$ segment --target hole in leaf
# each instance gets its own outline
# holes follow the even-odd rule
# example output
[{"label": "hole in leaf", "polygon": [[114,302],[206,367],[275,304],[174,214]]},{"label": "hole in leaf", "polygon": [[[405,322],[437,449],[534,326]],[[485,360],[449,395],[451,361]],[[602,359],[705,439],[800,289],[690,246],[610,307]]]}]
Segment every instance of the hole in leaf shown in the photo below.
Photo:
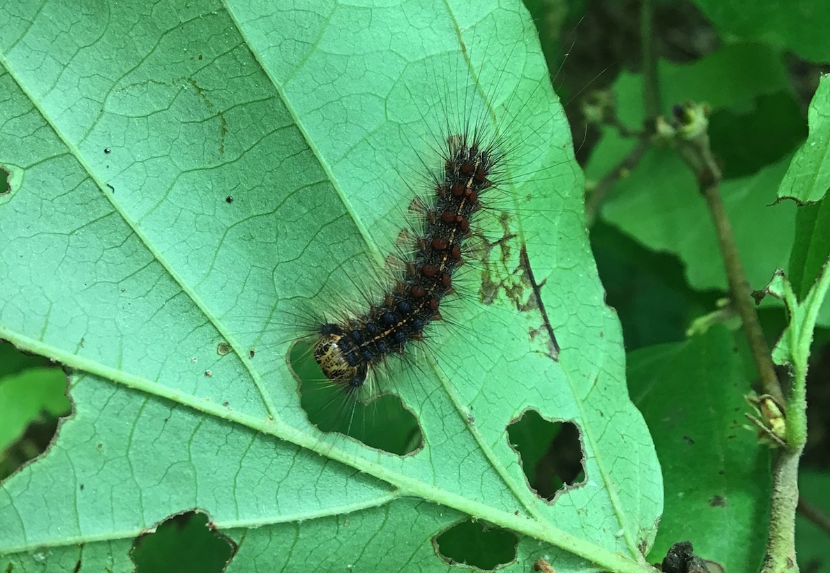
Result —
[{"label": "hole in leaf", "polygon": [[349,394],[344,387],[326,379],[313,357],[311,344],[300,342],[292,347],[289,357],[291,367],[300,384],[301,406],[308,416],[310,422],[323,432],[333,432],[343,434],[361,442],[367,446],[401,456],[411,453],[421,448],[423,439],[418,420],[412,412],[406,408],[398,396],[391,394],[368,395],[370,391],[365,387],[360,400],[356,393]]},{"label": "hole in leaf", "polygon": [[0,196],[8,195],[11,191],[11,174],[8,170],[1,166],[0,167]]},{"label": "hole in leaf", "polygon": [[152,532],[143,534],[137,537],[130,552],[132,559],[136,566],[136,573],[158,573],[163,572],[192,573],[218,573],[224,570],[237,549],[236,543],[213,528],[206,514],[196,511],[190,511],[168,518]]},{"label": "hole in leaf", "polygon": [[520,456],[522,466],[530,487],[535,490],[539,497],[552,501],[559,492],[585,484],[584,458],[578,425],[569,421],[550,421],[544,418],[536,410],[528,410],[517,420],[507,427],[510,444]]},{"label": "hole in leaf", "polygon": [[71,414],[72,404],[66,395],[67,385],[67,376],[63,369],[44,357],[22,353],[10,343],[0,340],[0,439],[0,480],[5,479],[24,464],[45,452],[56,435],[60,419]]},{"label": "hole in leaf", "polygon": [[438,535],[434,539],[434,545],[438,554],[443,560],[452,565],[459,564],[476,567],[483,570],[491,570],[512,562],[516,559],[516,552],[518,539],[515,534],[507,530],[490,526],[480,521],[468,519],[453,526]]}]

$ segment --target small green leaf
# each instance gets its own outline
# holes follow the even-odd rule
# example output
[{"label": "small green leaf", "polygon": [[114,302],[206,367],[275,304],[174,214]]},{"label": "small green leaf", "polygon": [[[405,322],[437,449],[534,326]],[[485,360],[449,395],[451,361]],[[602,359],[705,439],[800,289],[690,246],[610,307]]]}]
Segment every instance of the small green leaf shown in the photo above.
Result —
[{"label": "small green leaf", "polygon": [[776,273],[766,289],[768,293],[784,301],[788,311],[790,319],[789,324],[773,351],[773,360],[778,364],[791,364],[800,372],[806,376],[807,365],[813,338],[813,334],[820,310],[825,300],[830,284],[830,256],[824,262],[819,273],[804,299],[800,303],[795,292],[787,277],[780,271]]},{"label": "small green leaf", "polygon": [[729,573],[752,573],[757,572],[763,557],[767,529],[771,483],[769,471],[769,448],[760,445],[743,414],[749,410],[743,396],[748,390],[741,360],[732,335],[724,326],[717,326],[684,342],[648,347],[629,354],[627,372],[632,398],[643,413],[654,437],[666,484],[666,507],[654,548],[649,556],[649,561],[659,561],[671,545],[680,540],[691,540],[697,554],[720,563]]},{"label": "small green leaf", "polygon": [[809,108],[809,137],[793,158],[790,167],[781,183],[778,193],[779,197],[793,199],[800,203],[816,202],[823,198],[830,187],[830,74],[823,75]]},{"label": "small green leaf", "polygon": [[807,420],[806,383],[809,357],[818,316],[830,285],[830,257],[827,258],[815,282],[802,302],[798,301],[795,291],[783,271],[777,270],[764,292],[783,300],[788,312],[789,322],[772,353],[772,360],[778,364],[786,364],[790,366],[791,389],[786,396],[785,414],[786,418],[785,429],[787,446],[800,450],[806,444],[807,434]]}]

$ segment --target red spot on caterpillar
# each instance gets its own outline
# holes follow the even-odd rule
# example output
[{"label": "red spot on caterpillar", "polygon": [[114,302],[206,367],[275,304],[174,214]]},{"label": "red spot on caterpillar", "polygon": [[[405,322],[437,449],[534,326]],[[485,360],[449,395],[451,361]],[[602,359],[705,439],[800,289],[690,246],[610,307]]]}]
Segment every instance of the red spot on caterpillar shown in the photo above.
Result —
[{"label": "red spot on caterpillar", "polygon": [[479,193],[493,184],[487,179],[494,166],[492,146],[481,151],[476,138],[480,136],[475,130],[472,134],[452,135],[446,139],[445,162],[443,173],[436,175],[434,200],[428,205],[422,200],[411,201],[410,211],[417,211],[423,228],[413,237],[408,232],[403,239],[410,242],[411,257],[397,265],[401,273],[380,300],[381,304],[371,304],[363,314],[347,314],[340,322],[323,324],[319,330],[319,337],[314,346],[314,356],[324,375],[332,382],[342,385],[348,394],[362,387],[371,371],[389,355],[405,353],[408,342],[423,340],[423,332],[430,322],[442,319],[438,310],[444,297],[455,292],[452,275],[463,263],[463,243],[470,233],[470,217],[482,207],[478,203]]}]

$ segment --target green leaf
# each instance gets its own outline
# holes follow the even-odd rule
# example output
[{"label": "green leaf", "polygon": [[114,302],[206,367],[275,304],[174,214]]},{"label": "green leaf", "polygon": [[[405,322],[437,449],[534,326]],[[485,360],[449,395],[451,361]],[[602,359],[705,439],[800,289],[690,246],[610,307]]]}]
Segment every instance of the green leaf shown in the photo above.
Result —
[{"label": "green leaf", "polygon": [[46,367],[50,365],[50,361],[42,357],[23,353],[18,350],[12,345],[4,341],[0,341],[0,378],[19,373],[28,368]]},{"label": "green leaf", "polygon": [[[727,281],[712,220],[693,175],[673,149],[650,149],[631,176],[619,182],[603,208],[602,217],[653,250],[663,250],[677,254],[685,264],[688,281],[693,288],[728,290]],[[761,289],[772,272],[786,263],[791,250],[796,206],[784,203],[775,204],[777,187],[790,161],[786,158],[750,177],[726,181],[721,186],[721,193],[750,285]]]},{"label": "green leaf", "polygon": [[815,282],[825,261],[830,255],[830,235],[827,231],[830,227],[830,201],[822,199],[818,204],[805,205],[798,208],[796,218],[795,237],[787,274],[799,300],[804,300]]},{"label": "green leaf", "polygon": [[658,73],[663,90],[663,110],[668,113],[670,106],[689,100],[708,103],[712,109],[727,108],[736,112],[746,112],[754,107],[756,98],[760,95],[791,89],[781,53],[764,44],[750,43],[725,44],[713,53],[695,62],[683,65],[661,60]]},{"label": "green leaf", "polygon": [[763,555],[768,523],[770,489],[769,448],[759,445],[756,433],[745,428],[748,423],[742,414],[749,409],[743,397],[748,390],[741,360],[732,335],[724,326],[717,326],[684,342],[653,346],[629,353],[627,373],[632,398],[643,413],[654,438],[665,479],[666,506],[660,529],[648,560],[659,561],[671,545],[680,540],[691,540],[697,554],[718,562],[730,573],[754,573],[759,569]]},{"label": "green leaf", "polygon": [[136,564],[136,573],[170,571],[181,573],[223,573],[225,566],[232,556],[233,547],[219,532],[209,530],[208,516],[202,513],[187,512],[172,517],[153,532],[142,536],[137,542],[132,556]]},{"label": "green leaf", "polygon": [[761,2],[754,0],[696,0],[697,4],[714,24],[723,38],[740,38],[764,41],[780,48],[793,50],[803,58],[817,62],[827,62],[830,58],[830,39],[825,32],[830,26],[830,5],[824,0],[801,0],[796,4],[788,0],[765,0]]},{"label": "green leaf", "polygon": [[820,310],[825,300],[830,284],[830,256],[823,264],[819,273],[804,299],[800,303],[791,284],[782,271],[777,271],[766,289],[768,293],[784,301],[788,311],[790,322],[773,351],[773,360],[778,364],[792,364],[796,370],[796,377],[800,372],[806,379],[806,373],[814,331]]},{"label": "green leaf", "polygon": [[[713,110],[728,110],[734,112],[747,112],[753,109],[757,98],[762,95],[791,90],[781,54],[765,45],[754,43],[744,43],[724,46],[710,55],[691,64],[681,65],[660,60],[658,67],[658,77],[661,88],[663,113],[668,114],[672,105],[689,100],[708,103]],[[621,73],[612,88],[617,97],[617,115],[624,124],[634,129],[642,125],[645,118],[642,90],[642,78],[641,74]],[[630,139],[621,138],[615,130],[605,129],[602,140],[592,153],[586,172],[590,179],[599,179],[618,162],[634,144]]]},{"label": "green leaf", "polygon": [[687,284],[682,263],[674,256],[649,250],[614,227],[599,220],[591,228],[591,244],[603,284],[607,287],[607,302],[619,313],[626,347],[629,352],[645,346],[686,339],[686,332],[692,319],[711,312],[721,295],[717,293],[694,291]]},{"label": "green leaf", "polygon": [[0,377],[0,451],[6,448],[22,434],[26,427],[44,412],[57,416],[66,415],[71,408],[65,396],[66,386],[66,375],[59,368],[44,368],[30,368],[18,373]]},{"label": "green leaf", "polygon": [[710,144],[714,153],[722,163],[724,180],[748,176],[794,152],[806,140],[808,133],[807,119],[803,116],[801,108],[791,91],[780,91],[773,94],[766,94],[758,96],[755,107],[749,113],[736,113],[726,109],[716,110],[709,115],[709,130]]},{"label": "green leaf", "polygon": [[793,448],[801,450],[807,442],[807,417],[806,386],[808,363],[816,325],[820,310],[830,287],[830,257],[827,258],[815,282],[802,302],[798,301],[795,291],[783,271],[778,270],[763,291],[784,301],[788,313],[789,323],[772,352],[772,360],[779,365],[787,364],[790,368],[791,388],[786,398],[787,402],[784,410],[786,417],[784,428],[786,435],[786,443]]},{"label": "green leaf", "polygon": [[[727,283],[711,219],[692,174],[673,150],[650,149],[633,172],[618,182],[602,210],[602,218],[651,249],[675,254],[684,262],[689,283],[696,290],[727,289]],[[717,125],[718,121],[730,121],[727,112],[745,110],[764,93],[782,94],[787,85],[786,74],[779,53],[760,44],[728,45],[693,65],[683,66],[663,63],[660,71],[665,103],[690,99],[709,102],[716,111],[712,114],[713,132],[724,133]],[[789,161],[787,156],[749,176],[725,181],[721,190],[750,284],[760,289],[774,269],[782,266],[791,251],[795,208],[775,204],[775,193]],[[623,74],[613,86],[618,100],[618,115],[625,124],[636,127],[643,119],[641,76]],[[586,170],[590,178],[599,178],[628,152],[633,143],[623,138],[614,130],[606,129]],[[735,142],[712,140],[713,148],[727,147]],[[767,152],[772,157],[781,157],[782,148]],[[830,316],[822,314],[821,323],[830,322]],[[725,81],[713,81],[718,76],[729,79]]]},{"label": "green leaf", "polygon": [[793,199],[800,203],[816,202],[823,198],[830,187],[830,75],[823,75],[809,108],[809,136],[792,160],[790,167],[779,188],[779,197]]},{"label": "green leaf", "polygon": [[[652,542],[662,505],[662,483],[648,430],[626,394],[620,324],[604,302],[584,227],[581,181],[561,107],[552,92],[532,24],[519,3],[405,3],[371,9],[351,4],[281,11],[268,2],[115,3],[107,10],[80,12],[73,2],[54,0],[39,6],[1,5],[10,20],[0,30],[0,164],[11,173],[11,192],[0,199],[0,336],[75,369],[70,390],[76,409],[46,456],[6,481],[0,490],[0,553],[16,564],[47,561],[48,569],[65,570],[82,543],[85,565],[115,551],[116,570],[128,569],[124,542],[172,514],[197,507],[241,547],[232,563],[241,570],[264,568],[444,569],[431,543],[433,536],[470,515],[518,534],[517,558],[508,569],[523,570],[543,555],[562,573],[596,567],[631,572],[647,569],[639,553]],[[417,416],[425,439],[422,451],[400,458],[316,429],[301,410],[296,381],[286,364],[296,313],[340,305],[365,284],[361,273],[390,252],[406,206],[425,179],[418,156],[432,164],[428,142],[440,143],[446,113],[466,105],[508,133],[517,165],[506,192],[508,210],[489,232],[508,237],[458,289],[468,295],[446,313],[463,329],[435,325],[436,353],[415,367],[395,369],[387,382]],[[580,426],[588,482],[549,504],[531,491],[504,428],[527,407]],[[548,318],[562,347],[558,362],[551,358]],[[475,300],[486,286],[488,305]],[[522,268],[524,250],[533,276]]]}]

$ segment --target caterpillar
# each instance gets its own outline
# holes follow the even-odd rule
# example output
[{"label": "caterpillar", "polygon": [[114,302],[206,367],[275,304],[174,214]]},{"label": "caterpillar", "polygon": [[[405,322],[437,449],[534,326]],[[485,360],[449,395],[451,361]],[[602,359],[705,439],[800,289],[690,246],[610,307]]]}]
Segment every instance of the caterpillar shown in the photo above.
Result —
[{"label": "caterpillar", "polygon": [[[322,382],[333,386],[335,404],[341,398],[334,416],[346,418],[345,433],[351,434],[355,410],[360,404],[395,386],[394,375],[387,367],[387,360],[399,360],[419,368],[418,358],[413,358],[413,346],[422,346],[434,321],[453,322],[452,308],[447,319],[441,311],[442,306],[475,295],[492,300],[499,285],[489,285],[489,292],[475,292],[473,284],[464,284],[457,291],[454,279],[462,267],[477,266],[478,255],[472,251],[488,249],[489,241],[482,241],[476,223],[482,211],[490,210],[505,183],[512,147],[487,128],[486,117],[474,117],[463,114],[453,130],[451,120],[444,122],[445,132],[433,135],[439,142],[428,147],[432,158],[422,158],[421,164],[440,163],[420,182],[429,194],[424,200],[417,195],[407,212],[418,220],[408,225],[411,231],[402,234],[406,242],[398,256],[389,277],[372,279],[373,287],[365,290],[361,307],[354,305],[348,310],[338,309],[333,312],[337,320],[321,318],[314,333],[310,351],[323,377]],[[305,380],[306,389],[315,381]],[[500,239],[509,239],[507,230]]]},{"label": "caterpillar", "polygon": [[[550,140],[552,111],[545,107],[551,82],[544,68],[527,56],[527,23],[516,13],[508,38],[522,40],[496,57],[486,56],[495,36],[488,30],[466,32],[467,43],[450,42],[425,63],[429,73],[403,73],[386,102],[388,121],[364,143],[371,151],[354,156],[373,159],[356,165],[359,174],[341,182],[359,188],[360,193],[347,189],[348,196],[298,195],[303,208],[291,207],[290,220],[314,221],[327,235],[305,234],[309,246],[285,256],[284,272],[293,279],[279,283],[276,301],[267,314],[265,329],[279,328],[280,336],[264,334],[254,340],[258,364],[275,352],[261,345],[269,340],[278,349],[289,338],[292,344],[283,354],[298,383],[301,401],[320,390],[320,404],[329,412],[323,417],[345,420],[345,428],[322,423],[302,404],[312,424],[321,430],[353,435],[363,403],[377,403],[391,395],[420,422],[424,397],[436,375],[451,386],[459,376],[482,379],[475,369],[507,350],[514,354],[525,335],[543,346],[538,313],[524,312],[524,332],[514,330],[510,342],[491,335],[522,311],[537,308],[529,274],[517,265],[528,232],[538,232],[531,226],[522,227],[520,213],[539,212],[540,190],[554,145],[569,146],[567,133]],[[324,201],[342,201],[358,233],[345,234],[330,221],[348,221],[324,216],[318,210]],[[457,365],[473,352],[482,356],[463,373]],[[399,248],[393,270],[382,270],[382,260]],[[402,244],[392,244],[402,226],[413,230]],[[493,308],[484,316],[474,309],[480,304]],[[344,152],[328,150],[326,154],[345,158]],[[499,29],[508,22],[501,13]],[[411,381],[424,387],[413,390]],[[420,194],[427,199],[411,201]]]},{"label": "caterpillar", "polygon": [[458,134],[447,137],[448,150],[444,161],[443,177],[436,177],[434,203],[426,207],[423,234],[416,239],[412,260],[405,262],[405,271],[391,292],[384,295],[382,303],[371,307],[365,315],[354,317],[339,323],[324,323],[320,329],[321,336],[314,346],[314,357],[328,380],[354,388],[363,386],[370,369],[392,353],[403,354],[410,341],[423,339],[423,332],[429,323],[441,318],[439,309],[442,299],[453,292],[452,276],[463,263],[462,246],[471,233],[471,217],[481,208],[480,195],[494,184],[488,177],[495,164],[500,161],[499,153],[482,145],[475,134]]}]

